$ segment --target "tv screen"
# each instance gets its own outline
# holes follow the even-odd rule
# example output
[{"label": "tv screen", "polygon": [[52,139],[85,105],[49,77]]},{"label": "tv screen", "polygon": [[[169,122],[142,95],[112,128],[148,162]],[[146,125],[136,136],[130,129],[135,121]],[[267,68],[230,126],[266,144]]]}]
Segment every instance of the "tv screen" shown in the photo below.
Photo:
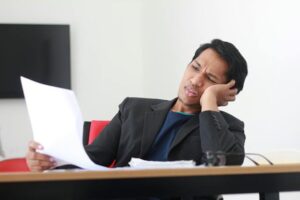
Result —
[{"label": "tv screen", "polygon": [[71,89],[70,58],[70,30],[69,25],[48,25],[26,24],[0,24],[0,98],[24,98],[20,81],[20,75],[42,83],[63,88]]}]

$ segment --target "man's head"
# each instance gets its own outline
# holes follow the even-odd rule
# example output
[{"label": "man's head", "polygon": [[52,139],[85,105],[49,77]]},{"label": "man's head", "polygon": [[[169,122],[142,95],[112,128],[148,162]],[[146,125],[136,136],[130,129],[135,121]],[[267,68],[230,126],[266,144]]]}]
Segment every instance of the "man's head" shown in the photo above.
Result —
[{"label": "man's head", "polygon": [[192,61],[196,59],[203,51],[209,48],[210,48],[216,52],[219,56],[227,62],[228,66],[228,70],[226,74],[227,78],[228,81],[233,80],[232,79],[236,81],[235,87],[237,88],[239,93],[243,88],[244,83],[248,72],[247,67],[247,63],[246,61],[237,48],[232,44],[228,42],[220,40],[221,39],[215,39],[210,43],[202,44],[196,51],[194,56],[193,57]]},{"label": "man's head", "polygon": [[186,69],[180,85],[178,97],[183,104],[187,106],[193,107],[196,109],[200,108],[199,102],[202,95],[206,88],[213,85],[218,84],[226,84],[231,80],[235,80],[235,87],[239,93],[242,90],[247,73],[247,65],[246,61],[235,46],[233,44],[218,39],[214,39],[211,43],[207,43],[200,46],[196,51],[194,56],[192,60],[189,64]]}]

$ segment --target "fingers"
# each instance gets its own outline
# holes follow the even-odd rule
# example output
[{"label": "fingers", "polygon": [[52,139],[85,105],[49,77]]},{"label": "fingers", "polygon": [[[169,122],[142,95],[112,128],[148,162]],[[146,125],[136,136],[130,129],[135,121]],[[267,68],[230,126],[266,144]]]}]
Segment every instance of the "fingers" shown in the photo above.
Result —
[{"label": "fingers", "polygon": [[229,81],[226,85],[230,88],[234,87],[236,82],[234,81],[236,80],[233,80]]},{"label": "fingers", "polygon": [[30,160],[36,160],[47,161],[51,161],[54,159],[50,157],[50,156],[36,152],[31,151],[27,153],[27,158]]},{"label": "fingers", "polygon": [[228,96],[224,99],[228,102],[229,101],[235,101],[236,97],[234,96]]},{"label": "fingers", "polygon": [[228,102],[229,101],[235,101],[237,93],[237,89],[235,88],[236,89],[232,89],[225,95],[224,100]]},{"label": "fingers", "polygon": [[34,141],[30,141],[28,147],[28,151],[26,155],[26,161],[28,166],[31,171],[40,171],[48,169],[55,166],[56,163],[55,162],[53,158],[47,155],[37,152],[37,150],[39,150],[43,149],[42,145]]},{"label": "fingers", "polygon": [[230,89],[228,92],[228,96],[233,96],[237,95],[238,90],[235,88],[234,89]]},{"label": "fingers", "polygon": [[224,96],[219,98],[220,102],[220,105],[223,106],[227,106],[229,101],[235,101],[238,90],[237,88],[234,88],[235,84],[235,80],[232,80],[226,84],[226,87],[227,89],[224,88],[223,93],[221,96]]},{"label": "fingers", "polygon": [[223,101],[221,106],[227,106],[228,105],[228,101],[224,101],[224,103]]},{"label": "fingers", "polygon": [[[215,107],[228,105],[228,102],[233,101],[235,101],[238,90],[239,89],[235,88],[236,81],[234,80],[230,80],[228,83],[224,84],[217,84],[207,87],[202,95],[200,99],[200,103],[202,107],[208,108],[209,107],[204,104],[211,105],[211,102],[215,102],[215,101],[210,100],[212,99],[216,100],[216,102],[217,106],[216,104],[213,109],[215,109]],[[212,106],[209,106],[210,109],[212,109]]]},{"label": "fingers", "polygon": [[236,98],[237,93],[237,89],[232,89],[226,94],[225,99],[225,100],[230,101],[234,101]]},{"label": "fingers", "polygon": [[54,167],[56,164],[53,158],[47,155],[36,152],[28,152],[26,158],[27,164],[31,171],[39,171],[48,169]]},{"label": "fingers", "polygon": [[53,162],[46,161],[40,160],[31,160],[31,164],[32,168],[33,169],[37,171],[39,171],[39,169],[44,170],[51,168],[55,166],[53,163]]},{"label": "fingers", "polygon": [[231,80],[227,85],[229,87],[229,91],[226,92],[225,100],[228,101],[235,101],[237,93],[238,93],[238,89],[237,88],[233,88],[235,85],[235,80]]},{"label": "fingers", "polygon": [[40,144],[32,140],[33,141],[30,141],[28,146],[30,151],[42,150],[43,148],[44,147]]}]

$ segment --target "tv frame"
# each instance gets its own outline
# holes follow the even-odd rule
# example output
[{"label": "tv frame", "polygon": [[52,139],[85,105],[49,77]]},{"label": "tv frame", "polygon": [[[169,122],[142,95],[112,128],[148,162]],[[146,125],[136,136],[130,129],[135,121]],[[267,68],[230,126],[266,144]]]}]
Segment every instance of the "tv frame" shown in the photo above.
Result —
[{"label": "tv frame", "polygon": [[[28,49],[25,53],[21,53],[18,58],[12,57],[12,63],[17,62],[19,58],[20,60],[25,59],[26,63],[15,68],[13,75],[9,73],[12,69],[8,68],[8,65],[4,66],[5,62],[1,67],[1,57],[8,60],[10,55],[8,51],[6,56],[4,50],[11,51],[10,53],[17,52],[19,48],[10,49],[8,48],[0,50],[0,80],[0,99],[15,98],[24,98],[20,80],[20,75],[45,84],[64,88],[71,89],[71,59],[70,36],[70,24],[51,24],[7,23],[0,23],[0,37],[5,35],[4,29],[11,31],[13,31],[8,35],[14,37],[18,41],[25,40],[20,44],[19,49]],[[41,63],[46,63],[47,66],[32,66],[28,66],[30,58],[35,58]],[[29,39],[36,39],[38,44],[43,39],[41,48],[36,44],[26,41],[26,37]],[[30,50],[34,52],[33,55],[30,55]],[[26,59],[27,51],[29,56]],[[48,59],[48,61],[45,60],[41,61],[41,59]],[[0,38],[1,42],[5,39]],[[0,49],[5,48],[3,45]],[[7,77],[11,75],[11,79]],[[46,37],[44,39],[40,36]],[[3,41],[8,43],[10,41]],[[13,88],[10,87],[14,84]],[[17,41],[16,43],[13,45],[17,45]],[[16,78],[17,74],[19,78]]]}]

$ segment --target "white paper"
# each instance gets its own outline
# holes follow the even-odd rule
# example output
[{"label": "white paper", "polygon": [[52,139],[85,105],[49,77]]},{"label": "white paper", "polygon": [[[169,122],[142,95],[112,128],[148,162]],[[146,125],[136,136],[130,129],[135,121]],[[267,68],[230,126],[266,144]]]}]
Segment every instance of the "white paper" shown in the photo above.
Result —
[{"label": "white paper", "polygon": [[90,160],[85,151],[82,143],[83,131],[83,121],[79,106],[73,91],[56,87],[46,85],[38,83],[23,77],[21,77],[21,81],[33,132],[33,137],[35,141],[41,144],[44,148],[41,152],[63,161],[76,165],[85,169],[96,170],[105,170],[109,168],[97,165]]},{"label": "white paper", "polygon": [[130,162],[129,163],[130,167],[134,168],[145,169],[151,168],[149,169],[158,168],[188,168],[195,167],[196,163],[192,160],[188,160],[172,161],[149,161],[138,158],[131,158]]}]

